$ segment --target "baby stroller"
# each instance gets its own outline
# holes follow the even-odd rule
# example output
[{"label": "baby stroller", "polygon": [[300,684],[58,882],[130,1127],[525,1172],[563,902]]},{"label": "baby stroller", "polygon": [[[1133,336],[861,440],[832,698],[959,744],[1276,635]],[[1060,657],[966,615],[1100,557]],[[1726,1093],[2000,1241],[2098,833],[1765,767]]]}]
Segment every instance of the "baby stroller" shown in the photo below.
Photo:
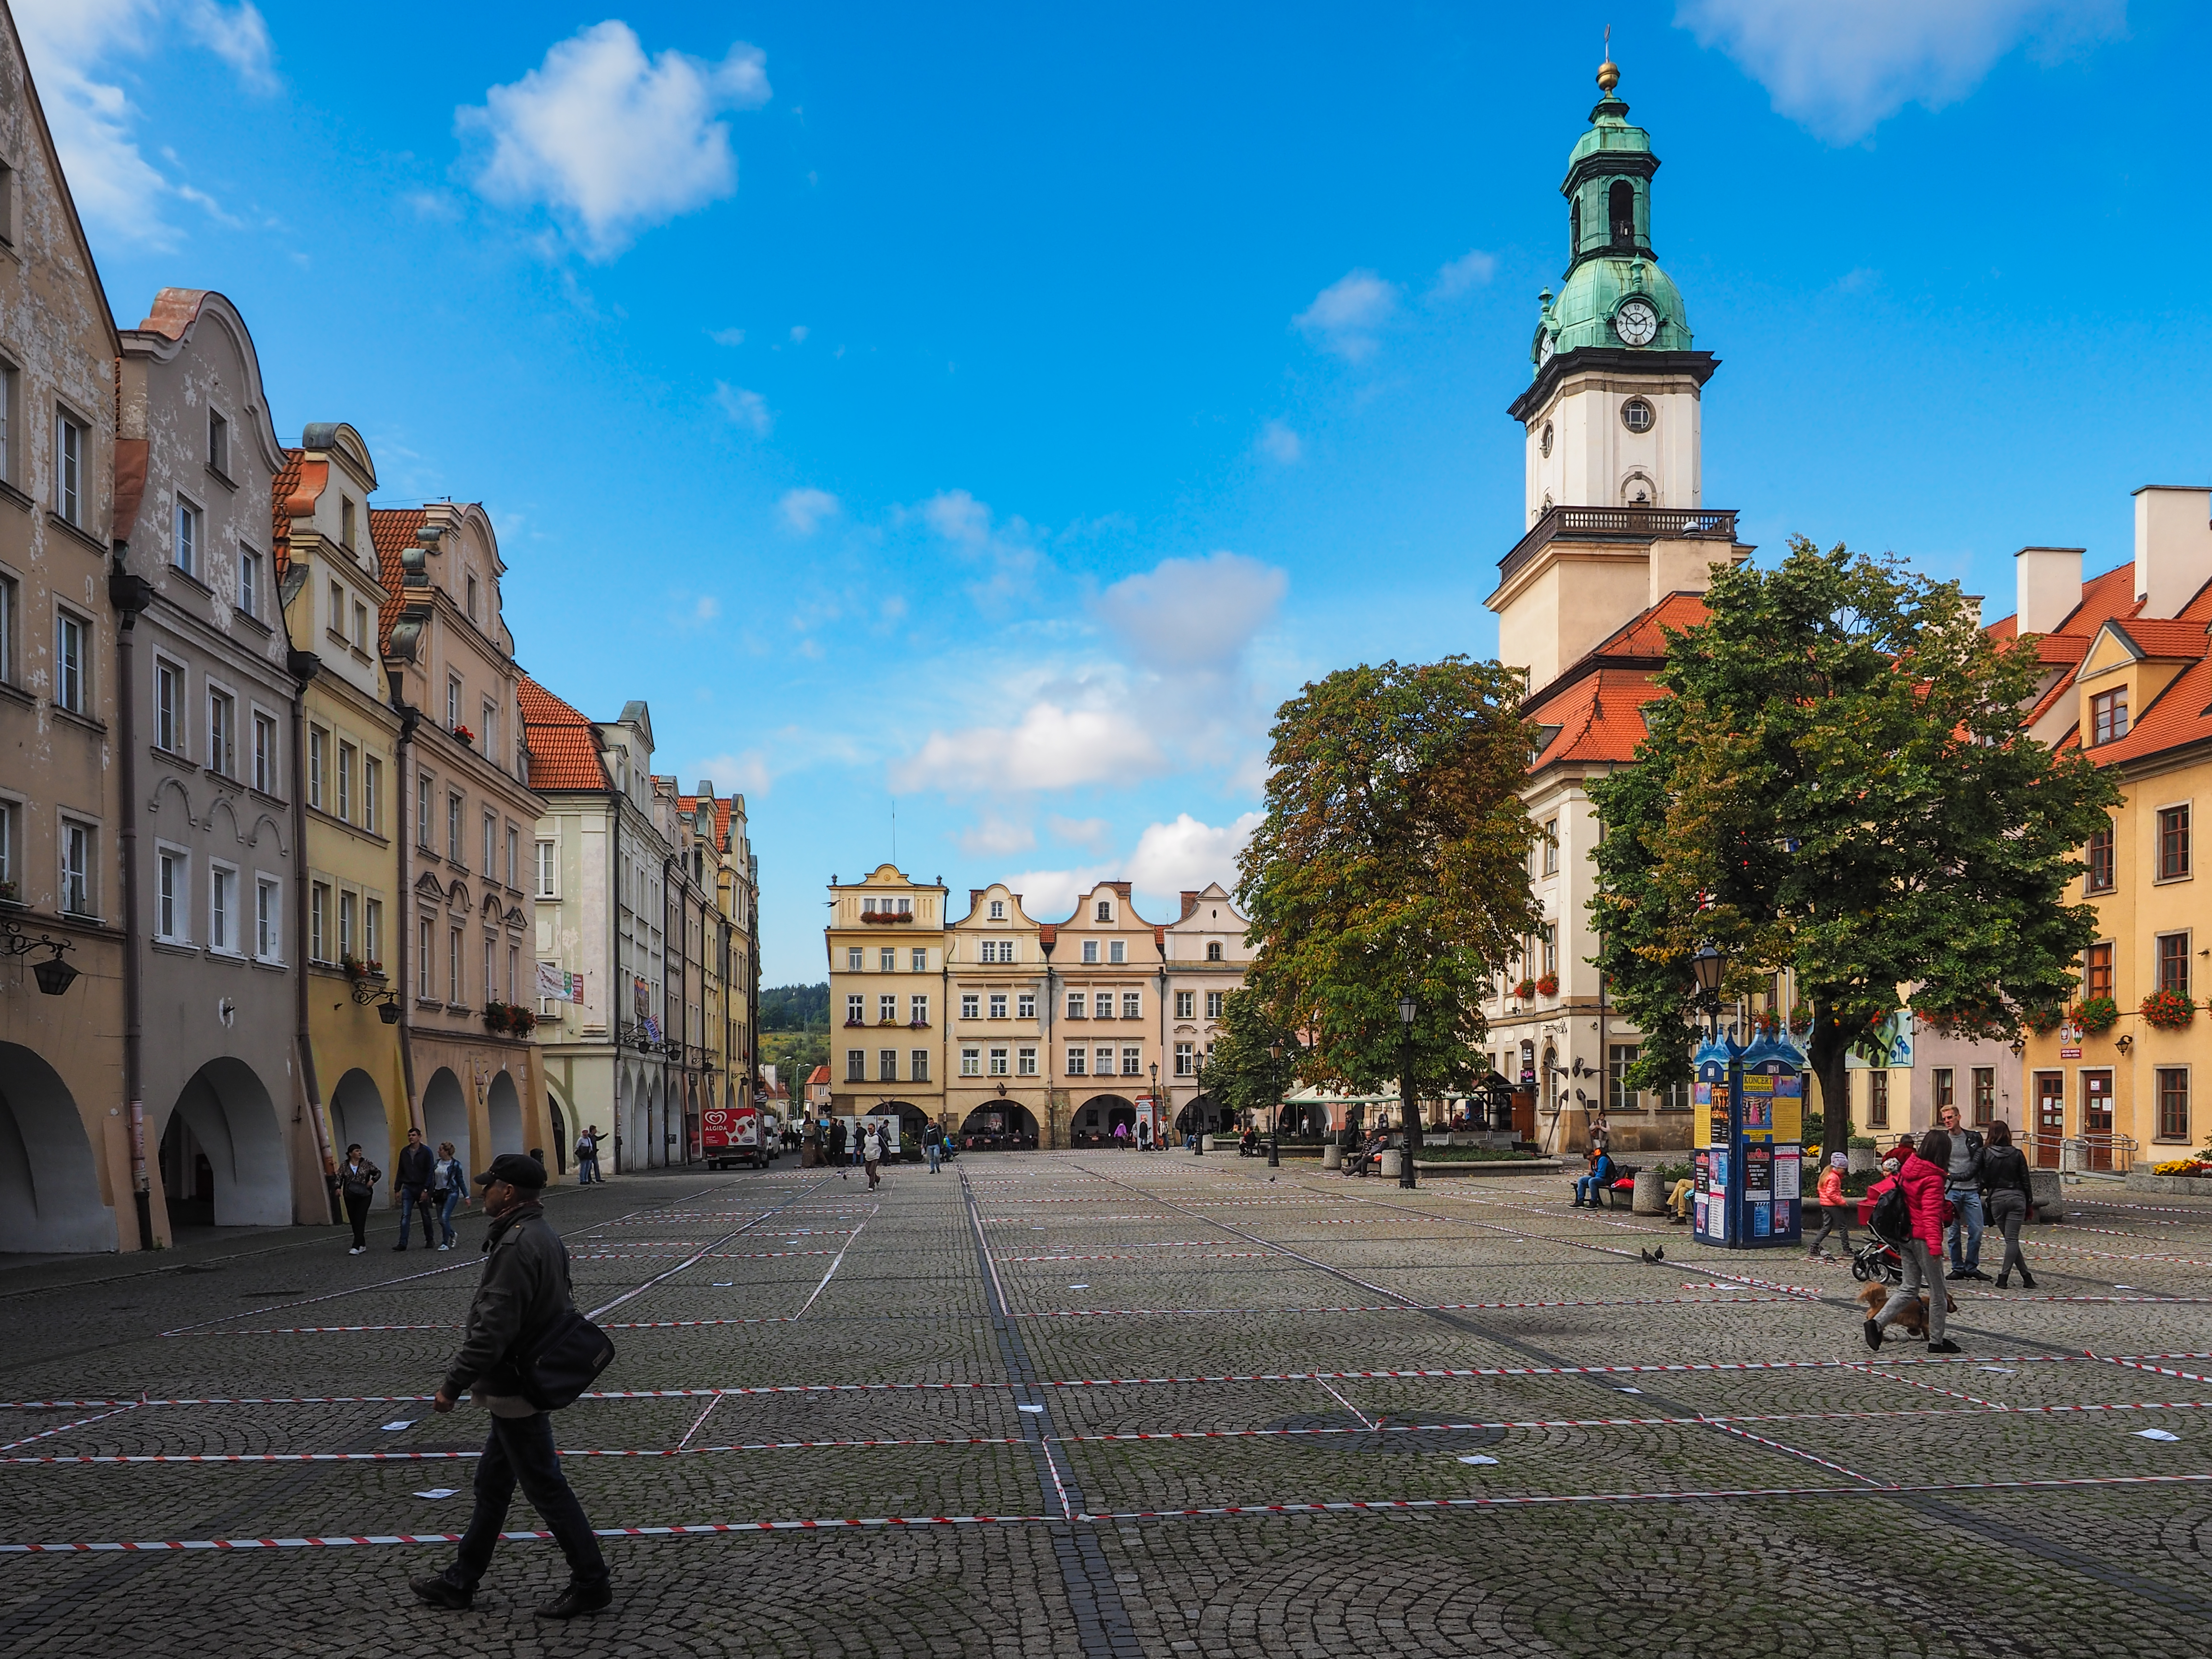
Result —
[{"label": "baby stroller", "polygon": [[1866,1224],[1867,1241],[1855,1250],[1852,1261],[1852,1273],[1855,1279],[1863,1282],[1879,1282],[1892,1285],[1900,1284],[1904,1273],[1899,1241],[1891,1241],[1878,1231],[1870,1220]]}]

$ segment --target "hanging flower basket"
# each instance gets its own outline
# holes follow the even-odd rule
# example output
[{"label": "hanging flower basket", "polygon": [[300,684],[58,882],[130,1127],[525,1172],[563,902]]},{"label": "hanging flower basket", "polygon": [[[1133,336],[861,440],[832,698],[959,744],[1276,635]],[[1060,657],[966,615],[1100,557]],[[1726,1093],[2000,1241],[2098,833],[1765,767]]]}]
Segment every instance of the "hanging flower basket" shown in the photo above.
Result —
[{"label": "hanging flower basket", "polygon": [[1547,997],[1557,995],[1559,989],[1559,979],[1557,974],[1547,974],[1536,980],[1534,988],[1539,994]]},{"label": "hanging flower basket", "polygon": [[2144,998],[2140,1006],[2140,1012],[2148,1024],[2160,1030],[2172,1030],[2185,1029],[2193,1020],[2197,1006],[2186,996],[2169,989],[2160,989]]},{"label": "hanging flower basket", "polygon": [[1524,978],[1515,986],[1513,994],[1516,999],[1525,1001],[1532,999],[1535,993],[1536,984],[1533,979]]},{"label": "hanging flower basket", "polygon": [[2107,995],[2086,999],[2075,1011],[2075,1022],[2084,1032],[2102,1033],[2116,1023],[2119,1012],[2116,1001]]}]

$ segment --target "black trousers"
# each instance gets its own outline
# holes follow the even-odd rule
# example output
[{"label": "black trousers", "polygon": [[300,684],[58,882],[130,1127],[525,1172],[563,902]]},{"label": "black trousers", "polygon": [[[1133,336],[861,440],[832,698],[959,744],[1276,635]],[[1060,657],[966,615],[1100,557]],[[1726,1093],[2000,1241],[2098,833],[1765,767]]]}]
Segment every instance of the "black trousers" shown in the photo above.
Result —
[{"label": "black trousers", "polygon": [[557,1540],[568,1562],[573,1584],[587,1587],[604,1584],[610,1576],[595,1534],[558,1464],[550,1413],[538,1413],[525,1418],[492,1417],[490,1431],[474,1478],[474,1507],[454,1565],[443,1574],[448,1582],[471,1592],[487,1571],[504,1527],[517,1482]]},{"label": "black trousers", "polygon": [[353,1230],[354,1244],[366,1247],[366,1224],[371,1207],[373,1194],[358,1195],[346,1194],[344,1200],[346,1212]]}]

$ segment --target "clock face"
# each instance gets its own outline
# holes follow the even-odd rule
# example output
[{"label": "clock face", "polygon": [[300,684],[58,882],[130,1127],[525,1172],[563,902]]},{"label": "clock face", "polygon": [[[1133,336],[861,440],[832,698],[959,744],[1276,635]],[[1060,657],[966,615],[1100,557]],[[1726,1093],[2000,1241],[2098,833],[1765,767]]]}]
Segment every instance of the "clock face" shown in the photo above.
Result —
[{"label": "clock face", "polygon": [[1642,346],[1649,343],[1656,335],[1660,321],[1656,310],[1647,300],[1632,297],[1620,307],[1614,319],[1615,332],[1623,342],[1632,346]]},{"label": "clock face", "polygon": [[1555,351],[1555,342],[1553,337],[1547,331],[1540,339],[1538,349],[1538,360],[1540,366],[1549,362]]}]

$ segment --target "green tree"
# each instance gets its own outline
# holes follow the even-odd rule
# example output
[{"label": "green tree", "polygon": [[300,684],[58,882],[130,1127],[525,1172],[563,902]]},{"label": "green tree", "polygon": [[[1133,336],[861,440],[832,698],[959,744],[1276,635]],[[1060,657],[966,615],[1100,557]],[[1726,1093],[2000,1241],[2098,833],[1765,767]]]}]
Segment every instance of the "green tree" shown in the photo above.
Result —
[{"label": "green tree", "polygon": [[1249,987],[1231,993],[1224,1000],[1222,1022],[1217,1030],[1212,1052],[1201,1064],[1198,1081],[1202,1091],[1231,1113],[1252,1112],[1260,1124],[1269,1124],[1281,1099],[1296,1087],[1299,1046],[1296,1033],[1273,1021],[1261,998]]},{"label": "green tree", "polygon": [[1658,684],[1670,695],[1643,705],[1649,732],[1633,763],[1589,788],[1607,831],[1596,852],[1601,888],[1590,906],[1602,943],[1599,962],[1618,1006],[1647,1034],[1631,1085],[1656,1088],[1687,1076],[1693,1037],[1690,957],[1708,941],[1729,960],[1729,996],[1761,988],[1762,975],[1788,967],[1813,1015],[1808,1061],[1820,1083],[1826,1151],[1842,1150],[1849,1127],[1847,1057],[1901,1001],[1968,1036],[2010,1039],[2026,1012],[2060,1003],[2075,982],[2072,963],[2094,935],[2094,908],[2065,902],[2064,889],[2118,793],[2078,751],[2057,755],[2023,729],[2039,668],[2033,653],[1988,636],[1960,586],[1911,574],[1895,560],[1820,549],[1798,537],[1778,568],[1723,572],[1706,595],[1707,621],[1671,639]]},{"label": "green tree", "polygon": [[[1534,831],[1521,801],[1534,730],[1518,711],[1526,684],[1517,670],[1455,656],[1431,665],[1355,666],[1310,684],[1279,710],[1272,736],[1265,817],[1241,856],[1238,894],[1261,950],[1248,978],[1258,1023],[1300,1034],[1299,1080],[1373,1093],[1401,1074],[1405,1042],[1398,1002],[1410,992],[1417,1005],[1409,1083],[1438,1091],[1469,1087],[1481,1068],[1477,1048],[1487,1030],[1480,1005],[1489,984],[1542,922],[1528,877]],[[1407,1113],[1409,1142],[1419,1146],[1417,1115]]]}]

